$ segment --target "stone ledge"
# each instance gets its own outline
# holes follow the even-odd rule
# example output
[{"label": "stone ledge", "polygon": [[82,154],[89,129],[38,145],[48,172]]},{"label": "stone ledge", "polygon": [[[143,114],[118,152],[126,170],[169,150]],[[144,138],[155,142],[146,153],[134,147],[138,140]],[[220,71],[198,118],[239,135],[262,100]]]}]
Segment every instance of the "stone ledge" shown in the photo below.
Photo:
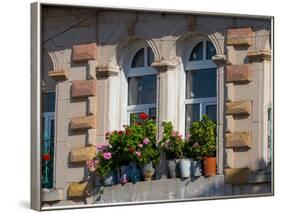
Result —
[{"label": "stone ledge", "polygon": [[226,105],[226,115],[231,115],[235,116],[242,115],[247,115],[247,116],[251,114],[251,101],[234,101],[232,102],[227,102]]},{"label": "stone ledge", "polygon": [[253,72],[253,68],[251,64],[245,64],[241,65],[229,65],[227,66],[226,75],[226,82],[229,83],[233,83],[238,84],[247,83],[251,81],[252,81]]},{"label": "stone ledge", "polygon": [[247,54],[248,58],[252,61],[256,60],[260,61],[261,60],[271,60],[271,51],[269,50],[264,49],[260,49],[260,50],[249,51]]},{"label": "stone ledge", "polygon": [[72,82],[72,86],[71,93],[72,98],[82,98],[92,96],[96,96],[97,94],[97,80],[93,79],[89,80],[76,80]]},{"label": "stone ledge", "polygon": [[227,45],[240,46],[249,46],[253,44],[253,32],[251,27],[247,27],[245,28],[240,28],[232,29],[228,29],[227,34]]},{"label": "stone ledge", "polygon": [[104,77],[115,76],[119,74],[119,67],[115,66],[117,67],[106,66],[100,65],[96,67],[96,73],[97,77]]},{"label": "stone ledge", "polygon": [[228,168],[230,169],[225,169],[224,173],[225,181],[226,184],[246,184],[248,183],[249,175],[249,169],[247,168]]},{"label": "stone ledge", "polygon": [[97,60],[97,47],[96,43],[90,43],[92,44],[88,44],[74,45],[72,49],[72,60],[75,62],[85,62],[89,60]]},{"label": "stone ledge", "polygon": [[159,71],[162,72],[163,72],[174,69],[175,68],[178,66],[179,62],[178,60],[174,59],[175,60],[167,61],[168,60],[155,61],[150,65]]},{"label": "stone ledge", "polygon": [[52,70],[48,72],[48,76],[56,80],[67,80],[69,77],[69,71],[67,70]]},{"label": "stone ledge", "polygon": [[71,149],[69,155],[69,159],[70,163],[83,163],[87,161],[88,160],[93,159],[96,155],[96,148],[95,146],[91,146],[89,147],[85,147],[75,148]]},{"label": "stone ledge", "polygon": [[73,118],[71,119],[70,124],[70,129],[73,130],[83,130],[83,129],[85,130],[91,128],[96,128],[96,116],[94,115],[90,115],[92,116],[84,116]]},{"label": "stone ledge", "polygon": [[220,65],[224,65],[226,62],[226,55],[216,55],[212,57],[212,61],[218,65],[219,66]]},{"label": "stone ledge", "polygon": [[226,134],[226,148],[246,148],[248,149],[252,147],[251,138],[251,133],[249,132],[233,132],[235,133],[230,133]]},{"label": "stone ledge", "polygon": [[59,189],[47,190],[42,189],[42,201],[46,202],[57,201],[63,200],[63,189]]}]

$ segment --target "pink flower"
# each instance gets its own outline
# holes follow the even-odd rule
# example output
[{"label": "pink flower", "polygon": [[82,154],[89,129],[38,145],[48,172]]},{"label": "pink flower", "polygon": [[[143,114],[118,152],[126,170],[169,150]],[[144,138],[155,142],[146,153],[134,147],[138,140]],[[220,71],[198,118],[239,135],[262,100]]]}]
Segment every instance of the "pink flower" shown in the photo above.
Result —
[{"label": "pink flower", "polygon": [[177,136],[178,133],[176,131],[172,131],[172,135],[173,137]]},{"label": "pink flower", "polygon": [[190,139],[190,135],[191,134],[187,133],[186,138],[186,140],[189,140]]},{"label": "pink flower", "polygon": [[107,160],[111,159],[112,155],[112,153],[110,152],[105,152],[103,153],[103,157],[106,161]]},{"label": "pink flower", "polygon": [[148,138],[144,138],[143,140],[143,144],[147,145],[150,141]]},{"label": "pink flower", "polygon": [[104,144],[98,144],[97,147],[98,151],[103,151],[106,147],[108,145]]},{"label": "pink flower", "polygon": [[139,157],[141,157],[141,152],[137,151],[134,153]]},{"label": "pink flower", "polygon": [[98,160],[87,160],[86,163],[87,168],[91,170],[95,170],[99,162]]},{"label": "pink flower", "polygon": [[138,144],[138,147],[141,148],[143,147],[143,144]]},{"label": "pink flower", "polygon": [[196,148],[200,146],[197,142],[195,143],[194,143],[192,147]]}]

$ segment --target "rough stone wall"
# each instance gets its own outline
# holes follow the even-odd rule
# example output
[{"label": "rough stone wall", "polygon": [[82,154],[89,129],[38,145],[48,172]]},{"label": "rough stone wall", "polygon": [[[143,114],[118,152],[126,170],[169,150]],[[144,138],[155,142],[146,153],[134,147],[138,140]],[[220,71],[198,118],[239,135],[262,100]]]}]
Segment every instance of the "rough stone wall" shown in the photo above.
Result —
[{"label": "rough stone wall", "polygon": [[[191,48],[191,44],[200,37],[211,40],[217,50],[218,78],[218,110],[220,115],[218,122],[218,135],[219,149],[218,159],[219,173],[223,174],[225,168],[257,170],[265,167],[260,162],[263,156],[265,137],[263,131],[266,126],[265,107],[270,105],[271,99],[270,90],[264,87],[272,87],[264,79],[270,79],[270,66],[264,59],[270,48],[268,44],[270,24],[269,20],[192,15],[144,12],[128,12],[93,9],[59,8],[48,7],[43,9],[43,64],[42,75],[44,83],[43,89],[47,91],[56,91],[55,172],[55,190],[61,190],[56,195],[61,205],[72,204],[71,197],[79,198],[79,202],[84,202],[86,183],[88,179],[88,173],[83,163],[87,159],[93,156],[94,145],[105,142],[104,134],[109,130],[121,128],[124,123],[124,96],[121,89],[127,86],[124,82],[124,74],[128,68],[128,60],[134,45],[147,45],[151,47],[155,56],[155,61],[152,66],[159,72],[160,91],[159,98],[160,106],[158,116],[160,122],[165,119],[173,122],[179,131],[184,132],[184,123],[182,103],[184,86],[185,82],[178,83],[184,75],[184,68],[187,62],[186,52]],[[232,103],[231,107],[224,105],[225,101]],[[230,177],[234,174],[232,170],[228,170]],[[242,147],[237,147],[237,140]],[[233,116],[233,110],[238,116]]]}]

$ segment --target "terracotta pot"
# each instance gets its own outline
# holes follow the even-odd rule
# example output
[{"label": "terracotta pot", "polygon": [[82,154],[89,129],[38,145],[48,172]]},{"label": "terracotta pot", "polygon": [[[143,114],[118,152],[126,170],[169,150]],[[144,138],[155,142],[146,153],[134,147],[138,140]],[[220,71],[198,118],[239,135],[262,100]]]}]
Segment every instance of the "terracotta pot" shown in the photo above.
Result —
[{"label": "terracotta pot", "polygon": [[206,157],[204,158],[203,159],[203,164],[204,172],[204,176],[215,176],[216,174],[216,158],[214,157]]}]

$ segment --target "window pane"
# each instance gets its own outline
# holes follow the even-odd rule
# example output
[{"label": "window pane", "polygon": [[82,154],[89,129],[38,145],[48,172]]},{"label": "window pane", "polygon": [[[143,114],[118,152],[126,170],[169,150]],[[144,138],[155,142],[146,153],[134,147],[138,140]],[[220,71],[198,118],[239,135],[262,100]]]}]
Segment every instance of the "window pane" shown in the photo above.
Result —
[{"label": "window pane", "polygon": [[134,124],[132,123],[134,122],[138,123],[142,123],[142,121],[139,117],[142,112],[138,112],[140,113],[130,113],[130,125]]},{"label": "window pane", "polygon": [[129,94],[128,100],[128,104],[131,105],[148,104],[152,103],[156,103],[156,75],[146,75],[148,76],[144,76],[132,77],[128,79],[129,88],[128,89],[128,96]]},{"label": "window pane", "polygon": [[203,42],[201,42],[197,44],[194,48],[190,56],[190,61],[204,60],[203,59]]},{"label": "window pane", "polygon": [[212,58],[216,53],[216,51],[214,46],[211,42],[207,41],[207,59],[210,59],[208,60],[212,59]]},{"label": "window pane", "polygon": [[187,71],[186,90],[186,98],[188,99],[199,98],[212,97],[216,97],[216,70],[215,68],[213,69],[207,69],[197,70]]},{"label": "window pane", "polygon": [[189,130],[193,122],[198,121],[200,118],[200,105],[198,104],[187,104],[186,107],[186,133],[190,131]]},{"label": "window pane", "polygon": [[144,67],[144,48],[143,48],[139,50],[135,55],[132,62],[132,66],[130,66],[134,68],[139,67]]},{"label": "window pane", "polygon": [[55,110],[55,92],[50,92],[48,93],[42,93],[42,105],[43,103],[42,111],[45,112],[54,112]]},{"label": "window pane", "polygon": [[214,121],[218,120],[217,119],[217,109],[216,105],[207,105],[206,108],[206,113],[209,118]]},{"label": "window pane", "polygon": [[155,122],[156,118],[156,108],[150,108],[149,111],[149,119],[153,119]]},{"label": "window pane", "polygon": [[148,60],[147,58],[148,64],[148,66],[150,66],[154,60],[154,55],[151,48],[148,48],[148,53],[147,54]]}]

